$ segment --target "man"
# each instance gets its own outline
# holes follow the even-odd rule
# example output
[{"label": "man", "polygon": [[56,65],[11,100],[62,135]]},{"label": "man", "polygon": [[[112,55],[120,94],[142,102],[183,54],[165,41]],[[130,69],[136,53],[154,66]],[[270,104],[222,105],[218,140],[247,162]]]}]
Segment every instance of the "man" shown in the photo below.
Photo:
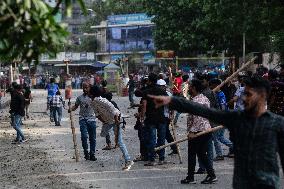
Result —
[{"label": "man", "polygon": [[[219,108],[216,95],[215,94],[210,88],[209,86],[209,82],[212,78],[213,77],[209,74],[203,74],[197,73],[196,76],[197,79],[202,81],[203,87],[204,85],[204,91],[203,89],[202,94],[208,98],[210,103],[210,107],[213,108]],[[213,139],[212,137],[208,143],[208,152],[207,150],[208,157],[210,164],[211,167],[213,167]],[[205,167],[198,157],[199,167],[199,168],[196,173],[197,174],[202,174],[206,173],[206,171]],[[217,125],[217,124],[209,120],[211,127],[216,127]]]},{"label": "man", "polygon": [[135,87],[135,82],[132,74],[129,75],[129,80],[127,84],[128,88],[129,98],[130,103],[130,107],[132,107],[134,104],[134,99],[133,99]]},{"label": "man", "polygon": [[171,108],[186,112],[207,118],[225,126],[235,135],[234,141],[235,149],[235,165],[233,181],[233,189],[280,189],[279,176],[278,158],[277,154],[279,154],[282,165],[282,169],[284,169],[284,118],[266,110],[266,101],[270,91],[270,86],[268,81],[260,77],[255,76],[246,80],[245,82],[245,90],[243,98],[244,102],[244,110],[234,111],[224,111],[208,108],[180,98],[168,97],[159,97],[151,96],[155,102],[157,107],[163,106],[169,104]]},{"label": "man", "polygon": [[[233,143],[228,139],[224,136],[225,132],[225,128],[223,128],[213,133],[213,138],[215,149],[217,155],[215,159],[213,160],[217,161],[224,160],[223,152],[220,142],[230,148],[229,149],[228,157],[233,157]],[[216,94],[216,95],[219,108],[217,109],[225,110],[229,109],[228,108],[225,94],[220,89],[214,93]],[[211,79],[209,83],[210,87],[212,90],[221,84],[221,80],[217,79]]]},{"label": "man", "polygon": [[21,128],[22,121],[22,117],[25,116],[25,99],[22,93],[22,88],[20,85],[16,84],[14,84],[13,89],[14,89],[13,94],[11,97],[10,110],[11,117],[11,121],[12,127],[16,130],[17,134],[16,140],[12,142],[14,143],[22,143],[27,141]]},{"label": "man", "polygon": [[[55,85],[55,80],[54,78],[50,78],[50,83],[48,84],[47,85],[45,89],[46,89],[48,93],[47,96],[47,107],[46,112],[49,109],[50,101],[53,95],[54,97],[56,93],[59,89],[58,85],[56,83]],[[53,119],[53,113],[51,109],[50,110],[50,120],[51,122],[55,121]]]},{"label": "man", "polygon": [[[217,180],[213,167],[213,165],[210,161],[208,155],[208,148],[209,144],[212,140],[212,134],[207,134],[188,142],[188,174],[186,179],[180,180],[182,184],[196,183],[194,179],[195,168],[196,162],[196,157],[197,155],[199,160],[204,166],[208,174],[208,176],[200,183],[205,184],[211,184],[216,182]],[[210,124],[208,120],[201,117],[189,114],[187,120],[187,130],[189,134],[196,134],[200,132],[205,131],[211,128]],[[202,106],[210,107],[210,103],[207,97],[201,93],[204,88],[201,81],[194,79],[189,86],[189,92],[191,96],[192,101],[204,105]]]},{"label": "man", "polygon": [[[166,134],[165,138],[168,143],[170,143],[174,141],[174,139],[170,131],[170,130],[169,126],[170,128],[171,118],[171,113],[168,106],[165,106],[164,109],[164,114],[167,120],[166,129]],[[159,79],[157,82],[157,84],[162,90],[166,91],[166,92],[168,96],[172,96],[172,95],[168,90],[167,92],[167,87],[166,83],[163,79]],[[178,154],[178,150],[177,145],[173,145],[171,146],[170,146],[172,151],[167,155],[171,155]]]},{"label": "man", "polygon": [[[175,76],[172,82],[173,84],[173,86],[172,91],[174,96],[181,96],[183,91],[182,90],[182,85],[183,81],[181,72],[177,72],[175,75]],[[176,114],[174,120],[174,124],[177,128],[177,122],[180,115],[180,112],[176,112]]]},{"label": "man", "polygon": [[62,95],[61,97],[61,92],[58,90],[55,95],[51,97],[50,102],[50,109],[52,113],[53,119],[55,123],[55,126],[61,126],[62,110],[63,106],[65,109],[65,100],[64,102]]},{"label": "man", "polygon": [[32,100],[32,97],[30,88],[28,84],[26,83],[24,83],[24,92],[23,94],[25,98],[25,118],[29,119],[29,106]]},{"label": "man", "polygon": [[97,86],[93,86],[90,90],[89,96],[92,100],[92,101],[91,105],[94,110],[94,111],[98,118],[103,124],[102,131],[105,130],[107,134],[112,128],[115,134],[116,140],[125,160],[125,165],[122,170],[128,171],[134,163],[131,159],[128,153],[126,146],[123,141],[121,129],[119,127],[120,121],[119,123],[120,112],[119,110],[115,108],[113,104],[106,99],[101,97],[101,89]]},{"label": "man", "polygon": [[[141,120],[144,121],[144,130],[147,153],[148,164],[146,162],[145,166],[155,166],[155,156],[156,154],[154,150],[155,146],[161,146],[165,144],[166,130],[167,124],[167,120],[164,114],[164,107],[161,107],[155,110],[155,105],[152,99],[147,96],[150,95],[167,95],[166,91],[162,90],[157,84],[157,74],[151,73],[148,78],[148,85],[147,89],[143,91],[143,95],[141,116]],[[159,165],[165,164],[165,149],[158,151],[159,159]]]},{"label": "man", "polygon": [[[95,156],[96,142],[96,119],[93,108],[92,108],[91,104],[92,100],[91,99],[88,95],[90,90],[90,84],[85,82],[84,84],[83,82],[83,94],[77,97],[75,104],[71,109],[71,111],[75,111],[78,107],[80,107],[79,116],[79,121],[81,136],[82,146],[84,150],[84,158],[87,160],[95,161],[97,160]],[[88,148],[88,137],[89,139],[90,147],[90,151]]]},{"label": "man", "polygon": [[235,103],[235,108],[233,109],[238,110],[244,110],[243,98],[244,92],[244,84],[245,76],[243,75],[239,75],[238,78],[239,86],[238,86],[234,96],[229,102],[229,104],[231,104]]}]

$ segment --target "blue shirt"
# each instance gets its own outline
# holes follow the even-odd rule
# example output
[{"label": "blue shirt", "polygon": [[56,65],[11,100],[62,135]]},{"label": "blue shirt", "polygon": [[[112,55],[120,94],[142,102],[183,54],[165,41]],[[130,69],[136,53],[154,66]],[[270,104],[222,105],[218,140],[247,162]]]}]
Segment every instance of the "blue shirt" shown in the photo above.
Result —
[{"label": "blue shirt", "polygon": [[59,89],[58,85],[53,83],[49,84],[46,86],[46,88],[48,91],[48,95],[49,97],[57,95],[56,94],[56,93]]},{"label": "blue shirt", "polygon": [[221,91],[217,92],[216,91],[217,100],[221,110],[227,110],[227,106],[225,94]]}]

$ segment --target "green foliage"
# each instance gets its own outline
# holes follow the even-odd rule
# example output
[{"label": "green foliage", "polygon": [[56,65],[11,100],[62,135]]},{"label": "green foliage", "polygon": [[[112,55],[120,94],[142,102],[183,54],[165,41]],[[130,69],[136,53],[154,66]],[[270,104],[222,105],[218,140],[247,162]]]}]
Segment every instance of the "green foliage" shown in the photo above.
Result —
[{"label": "green foliage", "polygon": [[244,32],[246,36],[247,52],[254,51],[267,51],[271,50],[271,36],[283,30],[284,22],[284,4],[277,0],[272,0],[268,1],[264,0],[244,0],[240,1],[228,0],[178,0],[174,1],[168,0],[143,0],[146,9],[148,14],[156,17],[152,20],[156,23],[155,40],[158,49],[171,49],[176,51],[180,55],[193,55],[211,50],[218,51],[226,50],[229,54],[239,56],[242,51],[242,36]]},{"label": "green foliage", "polygon": [[[33,61],[38,62],[41,54],[46,53],[53,55],[57,52],[58,47],[63,44],[66,40],[68,33],[63,25],[55,22],[54,16],[59,10],[60,4],[63,3],[63,0],[59,0],[56,7],[53,9],[46,4],[41,0],[2,0],[0,3],[0,60],[9,63],[16,61],[29,63]],[[67,13],[65,14],[70,15],[72,0],[64,0],[66,7]],[[77,0],[85,12],[84,7],[83,0]]]}]

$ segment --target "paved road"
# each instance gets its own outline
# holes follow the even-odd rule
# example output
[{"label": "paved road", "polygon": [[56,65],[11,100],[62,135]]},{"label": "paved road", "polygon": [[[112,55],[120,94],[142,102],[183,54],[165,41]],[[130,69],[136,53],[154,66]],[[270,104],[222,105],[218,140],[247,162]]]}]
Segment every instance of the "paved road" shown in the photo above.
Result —
[{"label": "paved road", "polygon": [[[45,184],[42,188],[98,188],[111,189],[115,188],[130,189],[171,188],[189,188],[188,184],[185,186],[180,184],[180,180],[186,176],[187,168],[187,148],[186,143],[181,143],[181,149],[184,163],[180,165],[177,156],[165,158],[170,164],[149,168],[143,166],[143,163],[135,163],[132,169],[127,172],[121,170],[123,163],[122,153],[118,149],[110,151],[105,151],[101,150],[105,144],[105,139],[99,136],[101,125],[98,121],[97,134],[97,156],[98,160],[96,162],[84,161],[81,149],[80,133],[78,128],[78,112],[75,112],[75,120],[77,139],[80,149],[80,162],[76,163],[73,157],[74,153],[70,125],[67,112],[65,110],[63,121],[61,127],[56,127],[49,122],[48,115],[44,114],[46,97],[44,91],[34,91],[35,98],[31,105],[32,119],[24,121],[25,127],[25,131],[31,139],[29,143],[17,147],[19,151],[26,148],[36,149],[46,154],[44,158],[36,156],[31,159],[29,158],[21,161],[21,163],[26,165],[27,169],[31,169],[31,166],[39,166],[43,161],[48,163],[48,170],[22,175],[22,177],[14,182],[18,182],[17,188],[40,188],[32,183],[49,179],[51,184]],[[136,110],[127,108],[129,103],[127,97],[114,97],[123,114],[131,115],[127,122],[126,130],[124,133],[124,138],[130,154],[133,158],[139,154],[139,146],[137,133],[133,128],[135,121],[133,115]],[[226,160],[214,164],[215,169],[219,180],[218,183],[211,185],[205,185],[197,184],[192,187],[196,188],[227,189],[231,188],[233,167],[233,159],[224,159]],[[186,120],[184,115],[182,115],[177,130],[179,139],[185,132]],[[7,127],[0,128],[0,133],[5,132],[5,136],[15,133],[12,129]],[[16,185],[4,179],[7,184],[5,188],[11,188]],[[201,181],[206,175],[198,175],[195,180]],[[31,181],[31,185],[25,181],[27,179]],[[56,183],[57,178],[63,178]],[[80,93],[74,91],[75,96]],[[21,187],[19,183],[26,183]],[[3,172],[1,176],[7,176]],[[284,186],[284,182],[282,178],[282,186]],[[225,153],[229,150],[225,148]]]}]

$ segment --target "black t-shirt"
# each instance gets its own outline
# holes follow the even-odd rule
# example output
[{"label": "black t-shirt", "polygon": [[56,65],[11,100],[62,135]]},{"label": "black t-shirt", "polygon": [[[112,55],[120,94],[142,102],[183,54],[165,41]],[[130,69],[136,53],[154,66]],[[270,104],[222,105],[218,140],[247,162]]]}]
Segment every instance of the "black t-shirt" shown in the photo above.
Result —
[{"label": "black t-shirt", "polygon": [[11,99],[10,108],[10,113],[12,113],[23,116],[25,115],[25,109],[24,111],[25,105],[25,100],[23,94],[20,93],[15,91]]},{"label": "black t-shirt", "polygon": [[134,91],[135,87],[135,81],[133,80],[129,80],[128,85],[129,83],[129,91]]},{"label": "black t-shirt", "polygon": [[145,122],[146,127],[148,125],[154,124],[165,123],[167,119],[166,118],[164,114],[164,106],[157,108],[155,108],[155,106],[154,101],[147,95],[160,95],[167,96],[167,93],[159,87],[157,85],[153,85],[143,91],[143,100],[146,100],[147,102],[145,117],[146,117],[144,122]]}]

